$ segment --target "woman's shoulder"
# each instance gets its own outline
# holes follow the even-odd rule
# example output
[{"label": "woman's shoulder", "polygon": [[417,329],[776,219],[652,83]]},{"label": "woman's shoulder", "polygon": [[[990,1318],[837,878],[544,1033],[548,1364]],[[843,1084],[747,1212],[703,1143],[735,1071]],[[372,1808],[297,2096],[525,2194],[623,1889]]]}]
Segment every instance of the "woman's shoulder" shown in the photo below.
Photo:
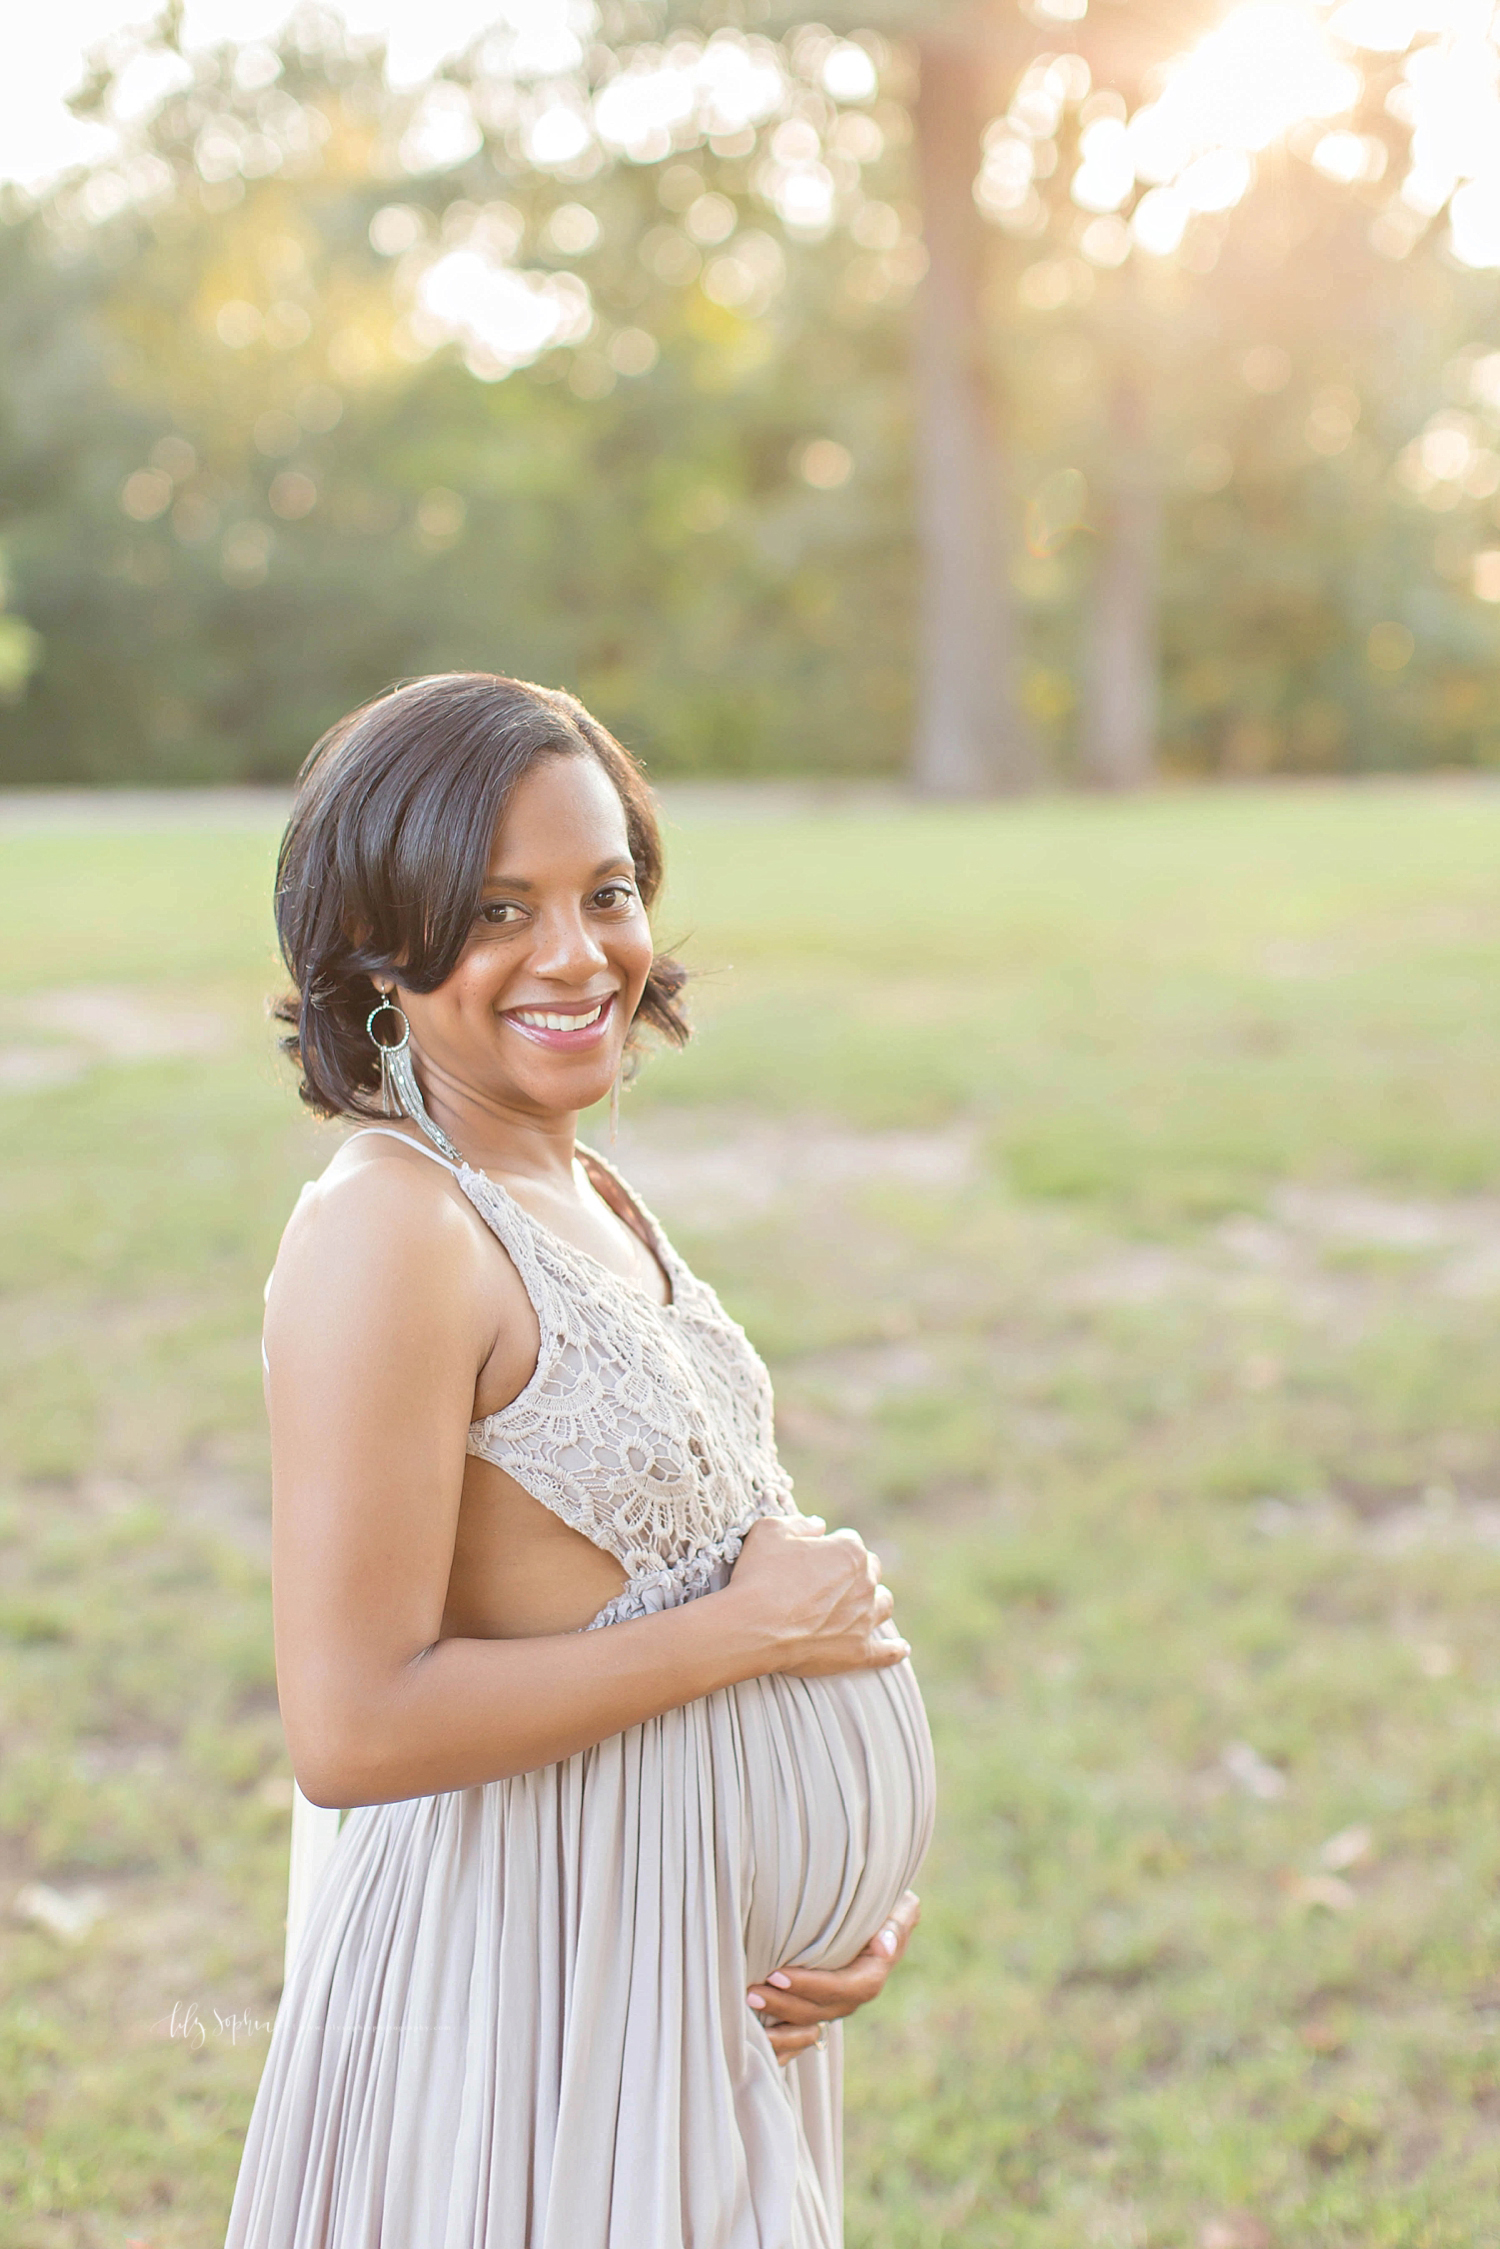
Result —
[{"label": "woman's shoulder", "polygon": [[352,1133],[335,1150],[319,1176],[305,1185],[284,1227],[277,1263],[352,1257],[356,1263],[404,1264],[415,1257],[444,1260],[444,1252],[463,1256],[476,1235],[474,1217],[449,1166],[429,1160],[418,1145],[401,1134]]},{"label": "woman's shoulder", "polygon": [[355,1129],[336,1145],[322,1172],[309,1184],[316,1198],[354,1200],[420,1194],[425,1202],[463,1200],[454,1167],[427,1150],[414,1136],[393,1129]]},{"label": "woman's shoulder", "polygon": [[522,1283],[451,1173],[392,1136],[349,1137],[299,1199],[287,1223],[265,1294],[269,1359],[294,1366],[326,1368],[329,1352],[350,1349],[377,1365],[386,1353],[444,1355],[453,1350],[481,1364],[503,1330],[527,1335],[529,1312]]}]

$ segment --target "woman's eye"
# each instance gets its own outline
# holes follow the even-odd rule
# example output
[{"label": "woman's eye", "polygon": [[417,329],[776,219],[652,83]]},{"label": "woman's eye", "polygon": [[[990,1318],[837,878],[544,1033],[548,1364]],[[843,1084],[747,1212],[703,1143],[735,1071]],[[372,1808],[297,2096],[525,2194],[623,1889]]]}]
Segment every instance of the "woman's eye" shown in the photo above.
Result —
[{"label": "woman's eye", "polygon": [[638,895],[632,885],[624,883],[607,885],[595,894],[595,903],[608,908],[620,907],[635,900]]},{"label": "woman's eye", "polygon": [[507,926],[511,917],[519,915],[521,910],[514,902],[504,901],[490,901],[480,907],[478,920],[489,926]]}]

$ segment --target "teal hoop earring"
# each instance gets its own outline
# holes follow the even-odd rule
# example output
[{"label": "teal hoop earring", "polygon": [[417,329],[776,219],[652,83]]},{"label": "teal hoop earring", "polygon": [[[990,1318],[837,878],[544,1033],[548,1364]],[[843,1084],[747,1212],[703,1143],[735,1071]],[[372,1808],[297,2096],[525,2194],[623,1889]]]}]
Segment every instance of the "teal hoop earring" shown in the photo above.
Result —
[{"label": "teal hoop earring", "polygon": [[[411,1062],[409,1019],[392,997],[393,986],[380,993],[378,1003],[367,1018],[367,1032],[380,1056],[381,1112],[389,1117],[403,1115],[416,1123],[449,1162],[461,1166],[465,1163],[458,1149],[429,1114]],[[399,1039],[383,1041],[374,1027],[383,1014],[398,1018],[401,1028]]]}]

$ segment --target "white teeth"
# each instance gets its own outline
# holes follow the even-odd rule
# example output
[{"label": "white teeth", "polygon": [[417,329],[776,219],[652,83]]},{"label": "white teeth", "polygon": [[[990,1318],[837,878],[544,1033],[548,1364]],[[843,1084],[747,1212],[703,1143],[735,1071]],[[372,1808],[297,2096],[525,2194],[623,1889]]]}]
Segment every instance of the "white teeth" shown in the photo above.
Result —
[{"label": "white teeth", "polygon": [[587,1027],[597,1021],[602,1013],[603,1005],[602,1001],[587,1013],[572,1015],[531,1010],[517,1010],[517,1020],[530,1026],[570,1031]]}]

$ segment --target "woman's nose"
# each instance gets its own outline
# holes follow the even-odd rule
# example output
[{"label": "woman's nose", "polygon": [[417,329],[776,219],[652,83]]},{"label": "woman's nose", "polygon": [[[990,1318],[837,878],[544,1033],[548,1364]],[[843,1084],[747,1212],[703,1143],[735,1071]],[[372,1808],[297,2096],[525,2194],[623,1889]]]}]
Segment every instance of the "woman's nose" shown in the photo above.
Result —
[{"label": "woman's nose", "polygon": [[577,912],[560,911],[540,917],[531,963],[532,971],[558,977],[592,972],[607,961],[606,952],[584,918]]}]

